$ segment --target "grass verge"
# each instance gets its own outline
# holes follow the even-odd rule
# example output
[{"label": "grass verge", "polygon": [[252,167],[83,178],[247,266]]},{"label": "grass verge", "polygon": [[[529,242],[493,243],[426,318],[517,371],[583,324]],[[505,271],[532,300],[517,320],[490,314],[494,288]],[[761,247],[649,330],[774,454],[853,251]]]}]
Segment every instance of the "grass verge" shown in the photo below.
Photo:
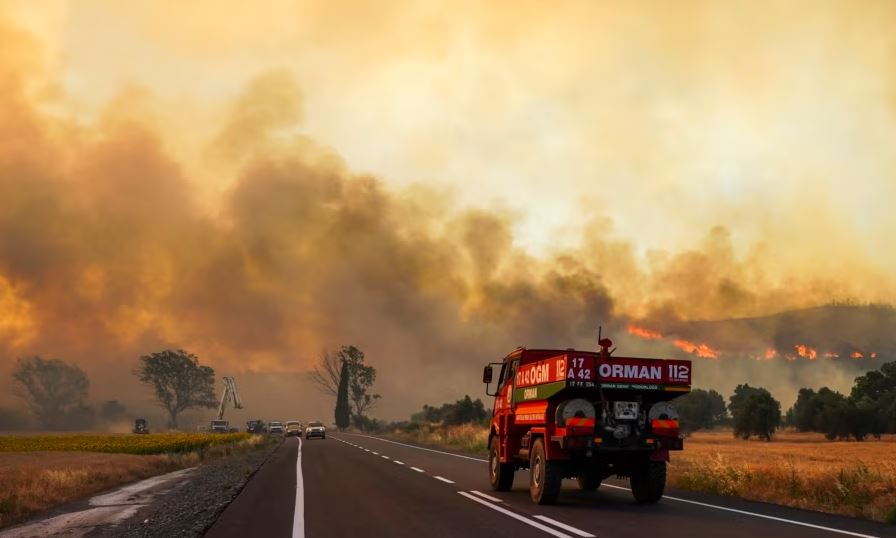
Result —
[{"label": "grass verge", "polygon": [[[63,446],[84,446],[74,439],[67,445],[61,441],[54,445],[56,451],[0,451],[0,528],[20,522],[53,507],[87,497],[138,480],[257,449],[268,441],[260,436],[241,436],[226,443],[201,444],[193,451],[183,451],[180,444],[169,454],[131,454],[75,451],[57,448]],[[80,436],[54,436],[64,441],[68,437],[86,437]]]}]

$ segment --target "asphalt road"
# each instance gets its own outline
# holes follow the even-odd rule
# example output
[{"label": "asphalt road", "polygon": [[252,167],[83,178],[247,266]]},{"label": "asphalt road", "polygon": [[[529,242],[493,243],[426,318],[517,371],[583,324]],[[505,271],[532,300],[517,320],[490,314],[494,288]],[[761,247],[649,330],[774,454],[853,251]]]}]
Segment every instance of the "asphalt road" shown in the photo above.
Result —
[{"label": "asphalt road", "polygon": [[518,471],[512,492],[496,493],[489,489],[486,464],[482,459],[421,448],[367,436],[329,433],[327,440],[288,439],[247,485],[207,534],[214,538],[255,536],[276,537],[431,537],[559,537],[642,538],[647,535],[668,538],[722,537],[727,538],[896,537],[894,526],[757,503],[669,490],[665,499],[654,505],[636,505],[624,481],[609,480],[595,493],[580,492],[573,481],[565,481],[558,506],[538,507],[529,501],[526,471]]}]

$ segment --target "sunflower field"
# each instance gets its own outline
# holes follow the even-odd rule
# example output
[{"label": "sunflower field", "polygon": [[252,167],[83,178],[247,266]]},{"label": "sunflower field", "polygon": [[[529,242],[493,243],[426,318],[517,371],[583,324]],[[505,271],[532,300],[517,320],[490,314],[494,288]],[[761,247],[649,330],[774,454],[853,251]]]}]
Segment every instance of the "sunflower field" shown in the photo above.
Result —
[{"label": "sunflower field", "polygon": [[213,446],[233,443],[249,439],[252,435],[245,433],[233,433],[225,434],[173,432],[142,435],[129,435],[125,434],[115,435],[88,434],[21,436],[0,436],[0,452],[70,451],[139,454],[154,454],[191,452]]}]

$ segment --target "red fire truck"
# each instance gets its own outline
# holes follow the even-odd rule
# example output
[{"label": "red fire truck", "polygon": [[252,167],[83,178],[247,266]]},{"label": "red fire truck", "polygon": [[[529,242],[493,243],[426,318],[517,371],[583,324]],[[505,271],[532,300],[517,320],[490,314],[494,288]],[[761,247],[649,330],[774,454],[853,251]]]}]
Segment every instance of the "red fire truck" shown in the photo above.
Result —
[{"label": "red fire truck", "polygon": [[[599,352],[518,348],[500,362],[486,365],[483,376],[487,394],[495,397],[489,440],[489,474],[492,488],[497,491],[511,490],[516,469],[529,469],[530,498],[537,504],[553,504],[557,499],[563,478],[575,478],[582,490],[595,490],[603,480],[613,475],[629,478],[633,495],[638,502],[656,502],[663,496],[669,452],[683,449],[677,413],[670,401],[691,390],[691,361],[612,356],[610,339],[601,339]],[[489,384],[493,382],[493,365],[501,365],[495,392],[489,392]]]}]

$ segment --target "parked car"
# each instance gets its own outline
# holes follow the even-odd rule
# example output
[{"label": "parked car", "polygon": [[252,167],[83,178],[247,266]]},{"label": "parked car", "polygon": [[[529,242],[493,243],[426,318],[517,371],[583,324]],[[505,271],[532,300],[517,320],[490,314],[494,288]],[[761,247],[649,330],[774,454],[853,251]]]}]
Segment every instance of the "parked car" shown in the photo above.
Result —
[{"label": "parked car", "polygon": [[284,424],[280,421],[270,421],[268,425],[268,434],[284,434]]},{"label": "parked car", "polygon": [[310,439],[312,437],[319,437],[322,439],[326,439],[326,429],[323,423],[317,421],[313,421],[308,423],[307,427],[305,429],[305,435],[306,439]]},{"label": "parked car", "polygon": [[303,427],[300,421],[287,421],[285,431],[286,436],[301,436],[303,432]]}]

